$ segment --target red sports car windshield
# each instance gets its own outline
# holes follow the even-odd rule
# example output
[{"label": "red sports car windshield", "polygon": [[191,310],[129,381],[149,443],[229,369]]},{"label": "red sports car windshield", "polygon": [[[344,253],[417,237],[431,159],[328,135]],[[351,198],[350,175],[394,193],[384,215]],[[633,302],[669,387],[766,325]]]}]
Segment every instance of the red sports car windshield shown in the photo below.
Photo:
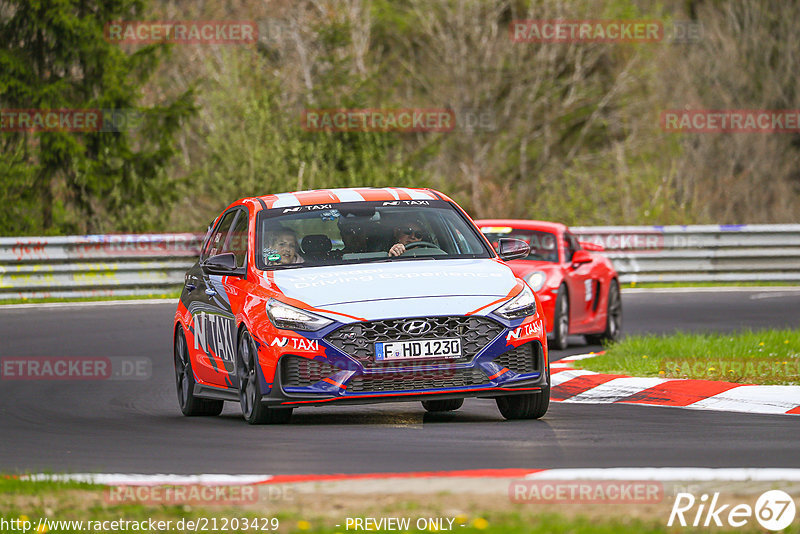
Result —
[{"label": "red sports car windshield", "polygon": [[510,227],[483,227],[481,230],[492,245],[497,250],[499,239],[504,238],[509,238],[518,239],[524,241],[530,245],[531,251],[529,255],[523,259],[528,260],[558,263],[558,252],[556,235],[549,232],[535,230],[514,228]]}]

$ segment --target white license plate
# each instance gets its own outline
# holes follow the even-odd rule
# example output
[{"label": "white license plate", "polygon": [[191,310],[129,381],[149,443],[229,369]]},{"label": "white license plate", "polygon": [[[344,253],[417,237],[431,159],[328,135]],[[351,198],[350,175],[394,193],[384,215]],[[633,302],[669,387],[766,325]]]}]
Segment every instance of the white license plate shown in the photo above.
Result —
[{"label": "white license plate", "polygon": [[404,341],[380,342],[375,344],[376,361],[427,358],[457,358],[461,356],[461,347],[460,338],[448,338],[444,339],[428,339]]}]

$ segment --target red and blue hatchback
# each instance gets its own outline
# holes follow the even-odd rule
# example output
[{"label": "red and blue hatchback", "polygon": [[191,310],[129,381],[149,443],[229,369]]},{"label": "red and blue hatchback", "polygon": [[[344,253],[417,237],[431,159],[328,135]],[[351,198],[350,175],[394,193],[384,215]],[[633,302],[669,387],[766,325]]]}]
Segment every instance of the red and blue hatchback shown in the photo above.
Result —
[{"label": "red and blue hatchback", "polygon": [[212,224],[196,264],[187,272],[174,323],[175,372],[180,408],[185,415],[219,415],[225,401],[238,402],[248,423],[286,423],[294,408],[312,405],[420,401],[426,410],[435,412],[459,409],[467,397],[493,398],[505,419],[539,418],[548,410],[550,390],[545,324],[540,302],[527,283],[516,277],[503,260],[528,256],[530,246],[516,239],[501,239],[496,252],[466,213],[447,196],[429,189],[355,188],[297,192],[242,199],[229,206]]}]

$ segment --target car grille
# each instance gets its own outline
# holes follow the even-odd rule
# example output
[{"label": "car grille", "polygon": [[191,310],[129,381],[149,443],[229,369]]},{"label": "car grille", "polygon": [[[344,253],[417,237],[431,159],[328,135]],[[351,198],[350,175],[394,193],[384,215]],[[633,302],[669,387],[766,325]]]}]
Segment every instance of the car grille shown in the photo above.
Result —
[{"label": "car grille", "polygon": [[474,386],[483,385],[489,382],[487,376],[478,369],[441,369],[435,371],[431,370],[425,372],[415,371],[404,373],[361,375],[355,377],[347,383],[347,393],[383,392],[409,390],[447,388]]},{"label": "car grille", "polygon": [[[410,334],[402,330],[402,326],[412,318],[408,318],[362,322],[345,325],[329,334],[325,339],[330,343],[347,354],[355,358],[367,369],[383,369],[408,366],[410,363],[394,362],[375,362],[374,344],[378,342],[459,337],[462,341],[462,356],[457,359],[425,359],[425,364],[435,364],[444,362],[455,363],[468,362],[503,330],[502,326],[494,320],[485,317],[469,316],[424,317],[432,326],[431,330],[422,335]],[[411,365],[422,363],[418,361]]]},{"label": "car grille", "polygon": [[310,386],[321,380],[334,374],[340,370],[327,363],[292,355],[288,355],[281,358],[281,377],[283,386],[294,387],[305,387]]},{"label": "car grille", "polygon": [[524,344],[495,358],[494,363],[507,368],[512,371],[519,374],[540,372],[542,365],[542,349],[541,345],[538,341]]}]

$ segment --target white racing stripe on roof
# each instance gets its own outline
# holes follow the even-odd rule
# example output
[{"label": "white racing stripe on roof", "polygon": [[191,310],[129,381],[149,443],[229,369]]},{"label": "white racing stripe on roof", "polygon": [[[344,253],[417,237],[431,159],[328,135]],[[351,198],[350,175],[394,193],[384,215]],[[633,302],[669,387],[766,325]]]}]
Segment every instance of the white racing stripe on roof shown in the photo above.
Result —
[{"label": "white racing stripe on roof", "polygon": [[397,192],[392,188],[384,188],[384,190],[390,193],[395,200],[399,200],[399,196]]},{"label": "white racing stripe on roof", "polygon": [[430,193],[426,191],[419,191],[406,188],[401,188],[399,189],[408,194],[412,199],[417,200],[430,200],[435,199],[435,196]]},{"label": "white racing stripe on roof", "polygon": [[293,193],[281,193],[277,195],[277,199],[272,206],[272,208],[289,207],[293,207],[301,205],[298,199]]},{"label": "white racing stripe on roof", "polygon": [[364,197],[356,191],[351,189],[341,189],[332,191],[338,198],[340,202],[347,202],[364,201]]},{"label": "white racing stripe on roof", "polygon": [[602,468],[550,469],[525,475],[525,479],[560,480],[624,480],[687,481],[800,481],[800,469],[792,468],[702,468],[698,467],[678,468],[635,468]]}]

